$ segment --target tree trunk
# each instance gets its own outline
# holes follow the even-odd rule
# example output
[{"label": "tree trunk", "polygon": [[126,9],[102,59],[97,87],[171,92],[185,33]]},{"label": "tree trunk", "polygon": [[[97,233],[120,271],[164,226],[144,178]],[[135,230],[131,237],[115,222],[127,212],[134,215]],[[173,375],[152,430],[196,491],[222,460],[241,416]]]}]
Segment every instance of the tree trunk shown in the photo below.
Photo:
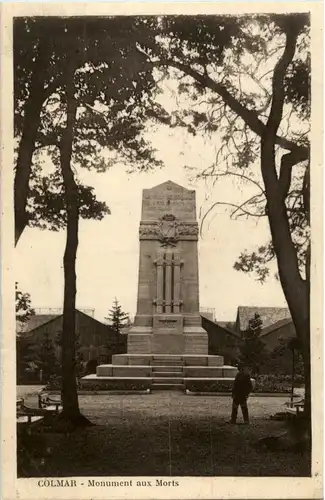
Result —
[{"label": "tree trunk", "polygon": [[61,169],[64,182],[66,207],[67,213],[67,234],[66,245],[63,262],[64,266],[64,298],[63,317],[62,340],[62,389],[63,417],[74,424],[85,423],[86,420],[80,413],[78,401],[76,371],[76,311],[75,307],[76,297],[76,260],[78,244],[78,227],[79,221],[78,190],[71,167],[72,146],[74,135],[74,126],[77,106],[74,94],[73,71],[68,76],[66,87],[67,109],[67,123],[60,144],[60,155]]},{"label": "tree trunk", "polygon": [[28,215],[26,209],[29,191],[29,183],[32,161],[40,120],[41,110],[44,102],[48,96],[47,92],[44,88],[44,55],[41,51],[36,59],[32,73],[29,91],[29,96],[25,104],[24,111],[23,126],[21,139],[19,144],[14,185],[14,200],[15,222],[15,245],[17,245],[20,237],[28,223]]},{"label": "tree trunk", "polygon": [[[72,420],[79,417],[80,413],[78,403],[76,375],[75,346],[75,310],[76,288],[76,277],[75,266],[78,243],[78,207],[71,207],[67,209],[67,233],[66,246],[64,256],[64,295],[62,341],[62,391],[63,411],[66,417]],[[72,183],[66,186],[67,191],[74,189]]]},{"label": "tree trunk", "polygon": [[275,149],[276,141],[276,135],[282,119],[285,96],[284,78],[288,67],[294,57],[298,33],[298,27],[288,26],[286,34],[286,44],[283,54],[275,66],[272,81],[272,101],[269,116],[263,133],[261,137],[261,170],[264,183],[267,203],[267,212],[274,249],[277,260],[280,281],[295,326],[297,337],[301,344],[303,356],[305,380],[305,413],[310,422],[311,410],[310,362],[309,288],[308,275],[304,281],[300,274],[297,253],[292,240],[285,200],[291,183],[291,171],[294,166],[305,158],[297,151],[292,151],[283,155],[281,159],[280,173],[278,178],[276,167]]},{"label": "tree trunk", "polygon": [[303,356],[305,379],[305,407],[306,415],[310,416],[310,400],[311,396],[310,379],[310,338],[309,315],[309,290],[308,277],[304,281],[300,274],[296,250],[293,245],[285,203],[281,186],[276,176],[276,172],[271,163],[275,164],[274,153],[274,142],[272,145],[272,138],[266,136],[262,141],[261,148],[261,168],[265,187],[267,202],[267,212],[272,239],[277,260],[280,281],[295,326],[297,337],[301,344]]}]

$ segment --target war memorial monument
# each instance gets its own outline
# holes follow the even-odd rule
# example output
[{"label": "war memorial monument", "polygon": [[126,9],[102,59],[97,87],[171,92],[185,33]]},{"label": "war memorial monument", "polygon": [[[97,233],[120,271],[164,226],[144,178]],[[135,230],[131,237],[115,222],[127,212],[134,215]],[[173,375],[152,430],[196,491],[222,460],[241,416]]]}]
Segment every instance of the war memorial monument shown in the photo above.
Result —
[{"label": "war memorial monument", "polygon": [[196,214],[196,195],[194,190],[190,190],[169,181],[149,189],[143,190],[142,213],[139,231],[140,246],[137,309],[134,325],[128,330],[127,353],[112,355],[112,364],[98,365],[96,374],[85,376],[81,381],[83,388],[91,383],[104,384],[110,381],[123,382],[123,387],[129,381],[142,381],[147,389],[173,389],[186,390],[186,382],[190,380],[206,380],[207,384],[211,381],[215,386],[216,382],[232,382],[237,372],[235,367],[224,365],[222,356],[208,354],[208,335],[201,325],[201,317],[199,311],[198,235],[198,226]]}]

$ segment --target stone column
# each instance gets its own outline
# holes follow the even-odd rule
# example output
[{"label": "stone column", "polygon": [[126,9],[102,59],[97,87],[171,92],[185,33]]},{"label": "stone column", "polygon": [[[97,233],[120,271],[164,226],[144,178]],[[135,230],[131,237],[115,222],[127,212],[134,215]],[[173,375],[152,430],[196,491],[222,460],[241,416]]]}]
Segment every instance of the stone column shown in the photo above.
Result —
[{"label": "stone column", "polygon": [[157,293],[156,310],[159,315],[163,312],[163,303],[164,297],[163,298],[164,289],[164,267],[165,263],[164,256],[164,252],[160,251],[158,253],[158,257],[156,261],[157,271]]},{"label": "stone column", "polygon": [[180,312],[180,290],[181,262],[179,253],[175,252],[174,255],[174,295],[173,293],[174,298],[173,302],[174,306],[173,310],[175,314]]},{"label": "stone column", "polygon": [[172,279],[172,267],[173,263],[172,258],[172,253],[167,251],[166,256],[166,261],[165,263],[166,267],[166,271],[165,278],[166,276],[165,287],[165,294],[166,292],[165,301],[165,312],[167,313],[171,313],[172,311],[172,286],[173,288]]}]

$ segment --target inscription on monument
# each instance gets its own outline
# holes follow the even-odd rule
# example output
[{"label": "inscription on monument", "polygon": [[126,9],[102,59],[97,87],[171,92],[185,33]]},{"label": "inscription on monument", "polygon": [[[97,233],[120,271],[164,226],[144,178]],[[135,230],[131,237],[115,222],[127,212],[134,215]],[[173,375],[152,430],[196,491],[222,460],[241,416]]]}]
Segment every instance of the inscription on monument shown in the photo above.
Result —
[{"label": "inscription on monument", "polygon": [[158,323],[158,327],[163,328],[176,328],[177,326],[177,321],[175,320],[169,320],[163,319],[165,320],[159,320]]},{"label": "inscription on monument", "polygon": [[159,213],[162,215],[168,213],[172,213],[177,217],[183,220],[196,220],[195,199],[195,192],[181,187],[169,181],[149,190],[144,190],[142,209],[142,220],[154,220],[159,218]]}]

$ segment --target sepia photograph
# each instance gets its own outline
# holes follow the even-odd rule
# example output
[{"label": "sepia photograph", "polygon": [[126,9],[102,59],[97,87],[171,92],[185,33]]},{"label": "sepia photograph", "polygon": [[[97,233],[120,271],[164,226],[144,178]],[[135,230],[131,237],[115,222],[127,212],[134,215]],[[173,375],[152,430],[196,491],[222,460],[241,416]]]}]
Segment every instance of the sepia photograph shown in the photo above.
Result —
[{"label": "sepia photograph", "polygon": [[[191,498],[199,498],[194,491],[183,494],[187,479],[201,478],[204,492],[216,478],[292,478],[296,486],[321,474],[321,456],[315,461],[315,449],[322,444],[322,259],[315,256],[322,248],[322,129],[312,126],[311,102],[323,103],[321,94],[312,101],[314,89],[323,90],[320,76],[313,86],[312,53],[313,16],[305,7],[278,10],[271,4],[246,10],[203,11],[147,12],[112,14],[103,4],[99,14],[47,13],[43,10],[13,14],[10,20],[11,58],[12,109],[1,116],[12,124],[7,144],[14,165],[2,192],[2,208],[8,194],[7,225],[2,224],[1,236],[11,244],[10,283],[5,293],[11,296],[6,315],[11,347],[1,354],[10,353],[12,390],[6,395],[14,436],[11,440],[15,461],[10,471],[24,486],[16,498],[32,498],[28,483],[38,488],[34,498],[72,498],[98,498],[143,498]],[[313,491],[314,498],[321,498],[321,483]],[[2,160],[3,179],[11,166]],[[5,382],[8,378],[9,357],[3,369]],[[281,498],[290,498],[289,482]],[[11,223],[12,233],[3,232]]]}]

